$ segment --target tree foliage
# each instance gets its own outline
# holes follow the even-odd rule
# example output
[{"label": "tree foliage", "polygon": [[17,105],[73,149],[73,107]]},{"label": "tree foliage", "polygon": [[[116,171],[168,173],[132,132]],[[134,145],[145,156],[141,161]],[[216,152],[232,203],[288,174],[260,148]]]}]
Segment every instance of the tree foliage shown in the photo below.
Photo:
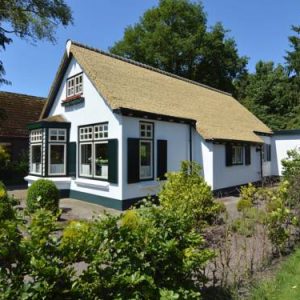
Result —
[{"label": "tree foliage", "polygon": [[236,90],[235,95],[237,99],[266,124],[274,130],[299,128],[300,124],[300,47],[300,39],[299,37],[300,27],[294,26],[292,28],[296,35],[289,36],[291,49],[285,58],[285,66],[280,64],[276,65],[272,61],[268,62],[259,61],[256,65],[256,71],[252,74],[246,74],[235,81]]},{"label": "tree foliage", "polygon": [[[47,40],[51,42],[55,42],[55,31],[58,25],[61,24],[65,26],[69,25],[72,21],[72,16],[70,8],[67,5],[64,0],[28,0],[24,1],[16,0],[0,0],[0,46],[4,51],[7,45],[11,44],[13,40],[12,35],[24,39],[29,39],[34,42],[38,40]],[[2,77],[5,75],[5,71],[2,60],[0,63],[0,83],[7,83],[9,82]]]},{"label": "tree foliage", "polygon": [[236,82],[238,92],[237,97],[241,102],[244,105],[259,118],[274,130],[287,128],[291,128],[299,126],[298,122],[294,122],[299,110],[298,106],[300,103],[300,87],[295,79],[289,77],[285,68],[281,65],[275,66],[273,62],[267,62],[259,61],[256,65],[256,70],[254,74],[249,74],[238,82]]},{"label": "tree foliage", "polygon": [[225,91],[232,92],[234,87],[232,83],[233,79],[238,78],[241,74],[245,73],[245,67],[247,63],[247,58],[239,56],[235,41],[231,38],[227,38],[227,32],[224,28],[221,23],[217,23],[210,29],[207,28],[207,19],[200,1],[180,0],[160,0],[158,6],[146,11],[138,23],[133,26],[129,26],[125,30],[123,39],[116,43],[110,50],[111,52],[158,68],[208,85]]}]

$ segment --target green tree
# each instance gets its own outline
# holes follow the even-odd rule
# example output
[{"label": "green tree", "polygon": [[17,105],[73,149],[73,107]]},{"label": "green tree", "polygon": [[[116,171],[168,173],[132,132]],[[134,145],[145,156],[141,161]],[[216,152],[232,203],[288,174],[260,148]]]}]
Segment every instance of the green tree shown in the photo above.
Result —
[{"label": "green tree", "polygon": [[300,101],[299,87],[295,79],[289,77],[286,69],[281,64],[275,66],[273,62],[267,62],[259,61],[256,65],[256,70],[254,74],[250,74],[235,82],[237,90],[237,94],[235,95],[240,101],[244,105],[259,118],[270,127],[275,130],[296,127],[300,125],[295,118],[297,116],[298,108]]},{"label": "green tree", "polygon": [[139,22],[133,26],[129,26],[125,30],[123,39],[117,42],[110,50],[111,52],[158,68],[226,91],[231,92],[235,89],[231,81],[247,71],[245,68],[247,61],[246,57],[239,57],[236,45],[234,40],[226,36],[227,32],[219,22],[209,31],[207,27],[207,20],[202,4],[198,1],[182,0],[160,0],[158,6],[147,10],[141,18]]},{"label": "green tree", "polygon": [[[11,44],[13,40],[12,35],[24,39],[29,39],[33,42],[40,40],[47,40],[51,42],[55,42],[55,30],[59,24],[66,26],[72,23],[72,16],[70,8],[67,5],[64,0],[28,0],[24,1],[14,0],[0,0],[0,49],[5,50],[7,45]],[[10,83],[3,78],[5,71],[2,60],[0,63],[0,83]]]},{"label": "green tree", "polygon": [[285,58],[288,70],[290,74],[296,74],[296,76],[300,76],[300,35],[300,26],[292,26],[293,31],[296,35],[289,36],[290,47],[292,47],[292,51],[287,51],[287,56],[285,56]]}]

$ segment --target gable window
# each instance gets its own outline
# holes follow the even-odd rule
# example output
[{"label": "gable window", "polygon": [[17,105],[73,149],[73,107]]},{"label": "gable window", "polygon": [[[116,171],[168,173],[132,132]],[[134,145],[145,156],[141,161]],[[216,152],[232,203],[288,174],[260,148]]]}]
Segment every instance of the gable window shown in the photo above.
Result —
[{"label": "gable window", "polygon": [[60,176],[66,175],[66,148],[67,134],[66,129],[62,128],[49,128],[49,133],[48,156],[48,173],[49,175]]},{"label": "gable window", "polygon": [[40,175],[42,174],[42,143],[43,133],[42,129],[35,129],[37,130],[32,130],[30,133],[30,173]]},{"label": "gable window", "polygon": [[99,179],[108,180],[108,169],[109,159],[108,148],[109,144],[108,140],[108,123],[104,123],[102,124],[98,124],[81,127],[79,127],[80,156],[79,167],[80,172],[79,176]]},{"label": "gable window", "polygon": [[151,123],[144,122],[140,122],[140,142],[139,147],[140,147],[139,151],[140,159],[139,157],[140,178],[141,180],[146,179],[152,179],[153,177],[153,124]]},{"label": "gable window", "polygon": [[83,73],[81,73],[67,79],[67,89],[66,94],[67,98],[70,97],[77,95],[81,95],[83,91]]}]

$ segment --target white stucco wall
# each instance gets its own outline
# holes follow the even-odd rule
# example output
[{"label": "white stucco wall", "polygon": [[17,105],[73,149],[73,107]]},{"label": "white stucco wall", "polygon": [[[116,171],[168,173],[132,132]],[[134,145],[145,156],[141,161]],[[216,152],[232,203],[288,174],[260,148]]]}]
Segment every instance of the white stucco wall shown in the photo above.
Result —
[{"label": "white stucco wall", "polygon": [[[190,159],[190,130],[189,125],[185,124],[153,120],[147,119],[146,121],[154,122],[154,179],[157,175],[156,168],[157,155],[156,150],[156,141],[159,139],[167,140],[168,153],[167,156],[167,168],[169,172],[180,170],[181,161]],[[160,185],[156,180],[127,184],[127,147],[125,146],[123,154],[123,198],[128,199],[152,194],[156,194],[160,187]],[[203,168],[203,172],[205,177],[210,184],[212,181],[212,155],[209,148],[193,127],[192,132],[192,159],[200,164]],[[145,121],[145,119],[129,117],[123,117],[123,144],[126,144],[128,138],[139,138],[139,121]]]},{"label": "white stucco wall", "polygon": [[[131,117],[123,117],[123,145],[127,144],[128,138],[140,138],[139,125],[140,121],[149,121],[154,123],[154,178],[156,178],[156,163],[157,159],[156,146],[156,140],[161,139],[168,140],[167,145],[168,149],[167,164],[168,171],[177,171],[180,167],[180,162],[183,160],[189,159],[189,136],[188,125],[184,124],[172,123],[154,120],[148,120]],[[127,146],[125,146],[123,150],[123,161],[122,159],[123,166],[123,198],[127,199],[156,194],[159,189],[159,185],[156,180],[146,181],[128,184],[127,173]]]},{"label": "white stucco wall", "polygon": [[[62,84],[59,90],[54,103],[48,116],[61,114],[71,123],[70,134],[70,142],[77,142],[77,158],[78,156],[78,126],[104,122],[108,122],[109,132],[109,139],[118,139],[119,143],[119,161],[122,161],[122,150],[123,146],[121,137],[122,133],[121,116],[114,115],[105,101],[99,94],[87,76],[83,72],[83,91],[84,103],[74,105],[65,107],[61,105],[62,101],[66,98],[66,79],[69,77],[82,72],[82,70],[78,63],[73,59],[72,59],[63,78]],[[121,177],[122,171],[122,164],[119,164],[118,177],[119,175],[118,184],[110,184],[96,180],[84,179],[78,177],[78,162],[77,164],[77,179],[71,181],[70,189],[76,191],[94,194],[109,198],[122,199]]]},{"label": "white stucco wall", "polygon": [[296,149],[300,149],[300,134],[289,134],[291,135],[286,134],[282,135],[283,134],[275,134],[272,138],[272,175],[279,176],[283,175],[282,174],[282,167],[281,160],[287,157],[287,151],[289,150]]},{"label": "white stucco wall", "polygon": [[223,188],[230,187],[237,185],[246,184],[252,182],[259,181],[261,178],[260,171],[261,173],[260,160],[260,152],[256,152],[256,146],[251,146],[251,165],[240,165],[226,166],[225,149],[225,144],[214,144],[213,147],[213,189],[216,190]]}]

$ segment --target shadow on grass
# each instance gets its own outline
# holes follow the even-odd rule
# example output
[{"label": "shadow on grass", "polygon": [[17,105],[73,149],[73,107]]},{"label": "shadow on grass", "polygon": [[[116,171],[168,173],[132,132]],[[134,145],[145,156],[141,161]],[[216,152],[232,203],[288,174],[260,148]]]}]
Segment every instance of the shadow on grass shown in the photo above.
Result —
[{"label": "shadow on grass", "polygon": [[219,287],[214,286],[203,289],[201,292],[202,299],[209,300],[231,300],[235,299],[233,296],[232,291],[229,290],[231,289],[220,287]]}]

